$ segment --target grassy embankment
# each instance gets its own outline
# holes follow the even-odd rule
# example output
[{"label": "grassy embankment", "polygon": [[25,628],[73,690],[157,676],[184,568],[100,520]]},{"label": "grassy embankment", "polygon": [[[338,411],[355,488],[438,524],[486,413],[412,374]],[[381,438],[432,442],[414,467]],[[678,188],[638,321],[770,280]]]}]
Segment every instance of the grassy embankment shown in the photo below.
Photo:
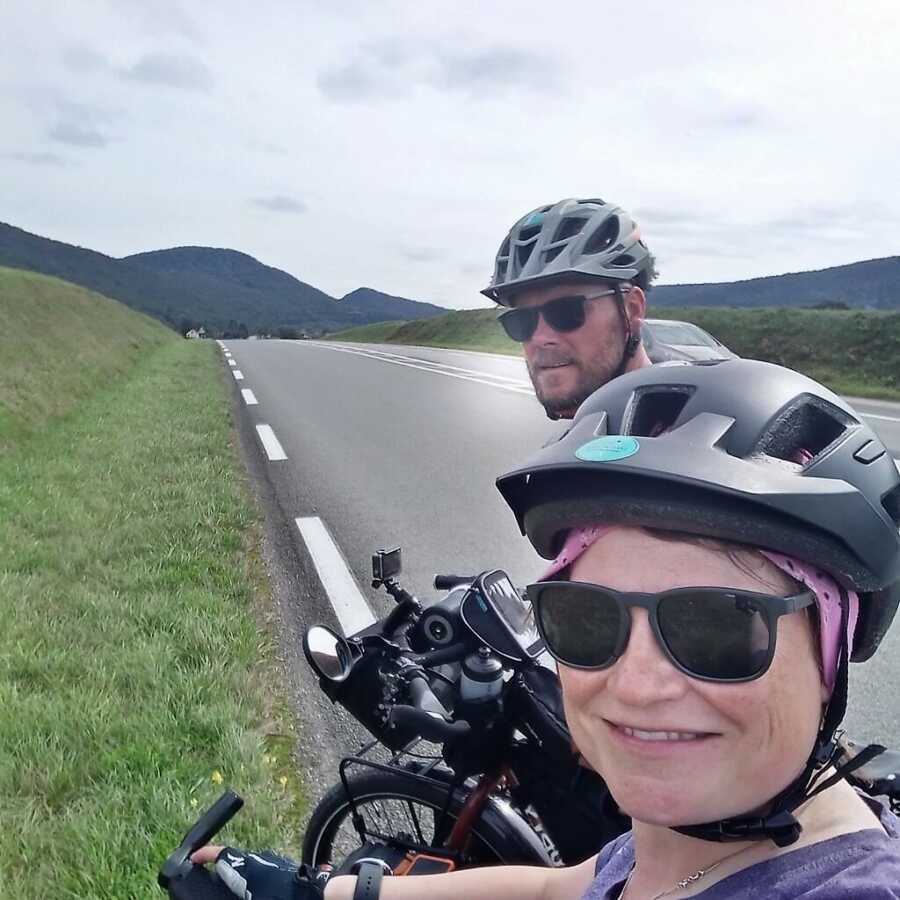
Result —
[{"label": "grassy embankment", "polygon": [[155,871],[196,814],[229,782],[248,798],[248,804],[224,836],[247,846],[296,847],[302,797],[290,765],[291,731],[285,705],[272,696],[273,662],[265,626],[265,591],[255,518],[232,443],[225,377],[213,343],[185,342],[153,321],[94,293],[42,276],[0,268],[0,621],[0,864],[4,895],[20,899],[156,897]]},{"label": "grassy embankment", "polygon": [[[656,309],[650,308],[654,317],[680,319],[694,322],[714,335],[741,356],[766,360],[800,370],[842,394],[900,400],[900,312],[779,309],[742,309],[715,307]],[[447,347],[519,354],[520,348],[505,336],[497,322],[494,309],[456,312],[430,320],[401,323],[382,323],[353,329],[330,335],[332,339]]]}]

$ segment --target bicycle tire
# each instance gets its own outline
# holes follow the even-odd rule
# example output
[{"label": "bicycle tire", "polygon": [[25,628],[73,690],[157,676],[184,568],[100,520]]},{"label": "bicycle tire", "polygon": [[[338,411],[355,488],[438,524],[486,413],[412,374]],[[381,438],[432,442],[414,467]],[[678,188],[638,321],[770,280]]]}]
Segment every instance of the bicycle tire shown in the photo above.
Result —
[{"label": "bicycle tire", "polygon": [[[401,771],[372,770],[349,778],[355,806],[365,817],[387,810],[387,802],[397,803],[399,809],[412,804],[438,815],[443,808],[451,785],[415,779]],[[339,783],[330,788],[317,805],[309,821],[304,837],[302,855],[304,861],[315,866],[327,863],[337,866],[362,843],[351,822],[351,809],[344,786]],[[496,807],[489,803],[473,827],[473,839],[469,844],[462,867],[496,864],[546,864],[535,851],[534,844],[523,838]],[[415,841],[435,847],[442,846],[441,837],[422,829],[423,821],[419,821],[419,834],[408,833]],[[458,790],[450,803],[447,818],[454,822],[465,798]],[[368,837],[378,840],[390,832],[378,831]],[[356,846],[348,846],[345,839],[349,833]]]}]

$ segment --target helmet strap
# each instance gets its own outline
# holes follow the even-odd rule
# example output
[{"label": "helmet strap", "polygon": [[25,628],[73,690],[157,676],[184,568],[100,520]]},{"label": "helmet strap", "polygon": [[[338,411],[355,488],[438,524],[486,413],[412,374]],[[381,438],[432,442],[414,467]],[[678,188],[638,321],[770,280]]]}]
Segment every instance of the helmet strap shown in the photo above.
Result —
[{"label": "helmet strap", "polygon": [[628,362],[632,358],[640,344],[640,335],[633,335],[630,319],[625,308],[624,296],[618,283],[614,283],[613,287],[615,294],[616,304],[622,320],[625,337],[622,356],[619,364],[609,380],[620,376],[625,372]]},{"label": "helmet strap", "polygon": [[802,828],[793,813],[797,808],[882,752],[883,748],[877,745],[868,747],[847,763],[837,766],[834,774],[822,781],[823,774],[841,753],[837,738],[837,731],[846,711],[848,674],[848,663],[850,652],[846,637],[849,612],[849,599],[845,590],[841,587],[841,629],[842,641],[834,689],[826,705],[822,721],[813,750],[802,773],[771,801],[768,814],[761,816],[739,816],[715,822],[673,828],[677,832],[704,840],[722,842],[770,839],[779,847],[789,846],[799,838]]}]

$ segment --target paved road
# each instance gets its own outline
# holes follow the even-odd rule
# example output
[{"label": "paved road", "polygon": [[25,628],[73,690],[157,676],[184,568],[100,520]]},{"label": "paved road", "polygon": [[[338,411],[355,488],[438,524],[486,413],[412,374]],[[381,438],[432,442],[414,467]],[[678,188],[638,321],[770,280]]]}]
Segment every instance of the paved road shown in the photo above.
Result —
[{"label": "paved road", "polygon": [[[294,518],[319,517],[326,525],[377,616],[388,608],[368,587],[371,552],[379,547],[403,546],[405,581],[426,599],[434,572],[474,572],[497,566],[507,569],[518,584],[533,580],[543,564],[518,533],[513,518],[493,486],[496,475],[512,467],[564,426],[548,422],[532,394],[522,360],[467,352],[405,347],[280,341],[230,341],[226,344],[243,379],[235,382],[238,416],[249,466],[266,505],[270,546],[269,561],[279,596],[300,627],[318,620],[338,625]],[[900,724],[894,687],[900,675],[900,627],[874,661],[854,668],[848,730],[862,739],[880,738],[900,748]],[[858,400],[858,405],[896,458],[900,456],[900,404]],[[300,704],[334,719],[317,698],[303,667],[284,650]],[[271,462],[254,430],[258,424],[270,424],[286,459]],[[316,747],[328,742],[330,724],[325,722]],[[245,405],[240,390],[252,390],[256,405]]]}]

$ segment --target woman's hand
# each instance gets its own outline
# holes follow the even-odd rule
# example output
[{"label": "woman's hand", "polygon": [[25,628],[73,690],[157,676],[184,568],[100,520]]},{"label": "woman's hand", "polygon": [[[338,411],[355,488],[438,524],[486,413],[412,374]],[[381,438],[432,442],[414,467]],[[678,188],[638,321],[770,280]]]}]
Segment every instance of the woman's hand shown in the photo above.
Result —
[{"label": "woman's hand", "polygon": [[191,855],[191,861],[195,864],[199,865],[214,862],[219,854],[225,848],[221,845],[206,845]]},{"label": "woman's hand", "polygon": [[322,900],[324,885],[327,875],[320,879],[312,870],[270,850],[254,852],[218,845],[206,845],[191,855],[191,861],[198,865],[213,863],[217,877],[233,895],[241,900],[316,900]]}]

